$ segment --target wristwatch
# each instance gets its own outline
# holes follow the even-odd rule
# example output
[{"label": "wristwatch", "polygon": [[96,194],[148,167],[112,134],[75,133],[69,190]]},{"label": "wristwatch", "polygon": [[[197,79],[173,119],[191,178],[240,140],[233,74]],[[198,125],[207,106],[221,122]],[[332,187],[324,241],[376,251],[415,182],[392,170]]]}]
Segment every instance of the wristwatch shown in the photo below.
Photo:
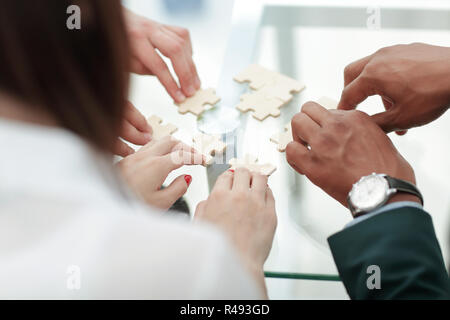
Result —
[{"label": "wristwatch", "polygon": [[374,210],[382,206],[395,194],[399,192],[409,193],[418,197],[423,205],[423,198],[419,190],[411,183],[404,180],[394,178],[384,174],[379,174],[373,173],[370,175],[362,177],[359,181],[354,184],[347,198],[348,205],[351,212],[354,217],[357,217]]}]

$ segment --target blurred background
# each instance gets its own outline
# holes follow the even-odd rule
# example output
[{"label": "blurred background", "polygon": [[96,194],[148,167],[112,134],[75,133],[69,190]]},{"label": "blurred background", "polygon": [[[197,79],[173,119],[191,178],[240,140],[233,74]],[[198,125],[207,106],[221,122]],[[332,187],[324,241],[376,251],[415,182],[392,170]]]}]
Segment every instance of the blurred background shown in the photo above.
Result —
[{"label": "blurred background", "polygon": [[[237,119],[240,128],[237,134],[238,153],[253,153],[263,160],[277,165],[278,169],[270,179],[270,184],[275,193],[279,223],[273,248],[265,269],[283,274],[324,275],[337,275],[336,269],[326,242],[327,237],[343,228],[351,219],[348,211],[310,183],[307,179],[296,174],[287,164],[283,153],[279,153],[269,139],[272,134],[278,132],[300,108],[304,102],[325,96],[338,100],[343,86],[343,70],[346,65],[385,46],[402,43],[421,42],[450,47],[450,1],[415,0],[365,1],[361,0],[325,1],[281,0],[277,1],[239,0],[128,0],[123,3],[136,13],[166,24],[182,26],[190,30],[194,51],[194,59],[204,88],[215,87],[222,98],[219,108],[234,115],[233,103],[238,101],[243,88],[232,81],[232,76],[250,63],[255,63],[291,76],[305,83],[307,88],[282,109],[282,116],[259,122],[244,114]],[[410,130],[406,136],[389,135],[397,148],[414,167],[418,185],[425,197],[425,209],[432,215],[438,237],[448,266],[449,259],[450,193],[450,115],[449,112],[431,125]],[[175,137],[189,143],[198,128],[197,118],[191,114],[181,115],[164,89],[154,77],[133,76],[130,100],[147,116],[155,114],[179,127]],[[270,278],[268,284],[270,299],[348,299],[345,289],[339,281],[306,280]],[[198,202],[208,196],[208,171],[201,167],[193,167],[173,173],[173,177],[182,173],[193,175],[193,182],[185,198],[193,212]],[[360,109],[372,114],[382,110],[380,97],[371,97],[361,105]]]}]

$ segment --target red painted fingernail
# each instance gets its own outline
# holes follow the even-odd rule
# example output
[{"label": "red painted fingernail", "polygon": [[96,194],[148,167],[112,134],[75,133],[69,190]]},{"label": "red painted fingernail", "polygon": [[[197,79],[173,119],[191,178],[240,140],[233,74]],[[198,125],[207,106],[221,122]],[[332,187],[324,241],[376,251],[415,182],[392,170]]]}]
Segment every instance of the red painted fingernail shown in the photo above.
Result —
[{"label": "red painted fingernail", "polygon": [[188,175],[185,175],[184,178],[188,186],[191,184],[192,180],[192,176]]}]

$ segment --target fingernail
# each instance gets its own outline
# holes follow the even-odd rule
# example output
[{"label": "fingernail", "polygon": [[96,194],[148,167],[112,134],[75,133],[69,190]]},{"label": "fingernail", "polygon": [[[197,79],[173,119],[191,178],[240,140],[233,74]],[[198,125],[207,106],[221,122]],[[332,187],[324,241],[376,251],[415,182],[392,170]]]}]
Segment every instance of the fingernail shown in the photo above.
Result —
[{"label": "fingernail", "polygon": [[186,90],[188,95],[189,96],[190,96],[194,95],[196,91],[194,87],[191,85],[189,85]]},{"label": "fingernail", "polygon": [[195,80],[195,86],[197,90],[200,89],[201,85],[201,82],[199,78],[197,77]]},{"label": "fingernail", "polygon": [[152,134],[148,133],[144,134],[145,139],[149,142],[150,141],[152,140]]},{"label": "fingernail", "polygon": [[178,103],[179,102],[184,102],[182,101],[186,100],[186,96],[179,90],[175,93],[175,97]]},{"label": "fingernail", "polygon": [[189,188],[190,183],[191,185],[192,180],[192,176],[188,175],[185,175],[184,178]]}]

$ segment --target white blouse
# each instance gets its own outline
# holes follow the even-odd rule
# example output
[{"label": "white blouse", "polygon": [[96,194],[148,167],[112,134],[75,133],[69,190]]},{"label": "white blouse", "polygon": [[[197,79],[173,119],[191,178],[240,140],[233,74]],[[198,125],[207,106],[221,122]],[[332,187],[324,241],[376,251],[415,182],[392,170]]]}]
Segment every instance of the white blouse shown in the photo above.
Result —
[{"label": "white blouse", "polygon": [[194,224],[152,209],[133,198],[117,177],[112,166],[94,151],[80,138],[66,130],[4,120],[0,119],[0,299],[258,299],[262,296],[251,276],[244,269],[224,235],[211,226]]}]

